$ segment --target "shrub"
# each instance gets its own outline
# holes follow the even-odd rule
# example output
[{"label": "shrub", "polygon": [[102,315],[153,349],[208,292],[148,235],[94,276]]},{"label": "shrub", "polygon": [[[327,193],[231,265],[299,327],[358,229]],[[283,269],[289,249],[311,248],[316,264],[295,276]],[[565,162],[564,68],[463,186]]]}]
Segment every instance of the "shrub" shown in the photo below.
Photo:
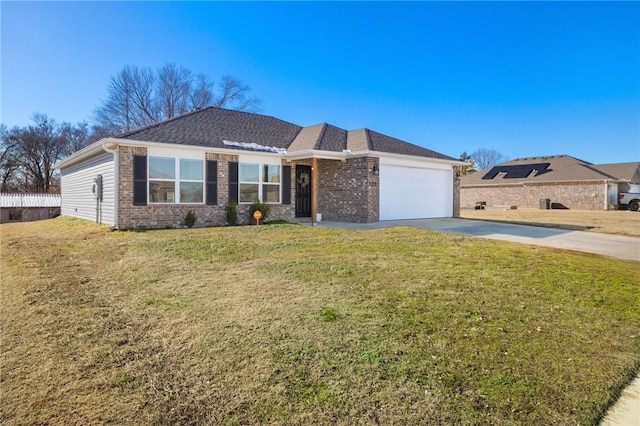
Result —
[{"label": "shrub", "polygon": [[249,211],[250,221],[253,221],[253,215],[255,211],[260,211],[262,214],[261,220],[264,222],[266,221],[269,215],[270,211],[270,206],[267,204],[262,203],[258,201],[255,201],[254,203],[250,205]]},{"label": "shrub", "polygon": [[186,215],[184,220],[185,224],[188,228],[192,228],[196,222],[196,216],[194,212],[190,210]]},{"label": "shrub", "polygon": [[236,203],[232,201],[225,208],[227,225],[232,226],[237,226],[238,224],[237,203]]}]

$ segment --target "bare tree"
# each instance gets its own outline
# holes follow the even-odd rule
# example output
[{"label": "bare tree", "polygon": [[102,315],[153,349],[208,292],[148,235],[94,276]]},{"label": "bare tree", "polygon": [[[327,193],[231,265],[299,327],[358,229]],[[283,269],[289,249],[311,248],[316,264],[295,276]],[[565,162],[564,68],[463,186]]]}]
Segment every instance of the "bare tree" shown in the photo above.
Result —
[{"label": "bare tree", "polygon": [[75,125],[65,122],[61,123],[61,135],[64,140],[65,146],[65,154],[68,155],[89,145],[91,135],[89,125],[86,121],[84,121]]},{"label": "bare tree", "polygon": [[216,87],[210,78],[203,74],[193,75],[190,70],[174,63],[167,63],[155,73],[148,69],[129,65],[124,67],[117,75],[111,78],[107,91],[107,97],[94,112],[96,123],[95,129],[100,130],[100,134],[114,135],[175,116],[191,110],[212,105],[237,110],[258,111],[262,100],[250,95],[250,88],[238,79],[228,75],[222,77],[220,84]]},{"label": "bare tree", "polygon": [[261,100],[255,97],[249,96],[250,88],[239,80],[234,77],[229,75],[222,76],[222,84],[220,85],[220,89],[213,103],[213,106],[244,111],[255,111],[259,109],[261,104]]},{"label": "bare tree", "polygon": [[33,117],[34,125],[29,126],[20,133],[20,138],[18,141],[18,150],[25,176],[27,177],[30,184],[27,189],[31,192],[48,192],[50,187],[54,171],[53,165],[68,151],[59,126],[45,114],[37,113]]},{"label": "bare tree", "polygon": [[191,92],[189,101],[191,109],[197,109],[205,107],[209,105],[213,105],[213,82],[211,82],[208,76],[204,74],[199,74],[195,76],[193,89]]},{"label": "bare tree", "polygon": [[158,121],[159,117],[156,104],[154,91],[155,79],[152,70],[129,65],[124,67],[116,76],[112,77],[107,90],[107,98],[95,111],[95,118],[102,128],[108,129],[111,134],[121,133]]},{"label": "bare tree", "polygon": [[179,67],[174,63],[168,63],[162,67],[158,73],[157,90],[156,95],[164,118],[171,118],[182,113],[186,112],[191,90],[192,80],[191,71],[183,67]]},{"label": "bare tree", "polygon": [[470,165],[466,165],[461,167],[461,175],[464,176],[476,172],[477,170],[475,162],[469,154],[465,151],[460,155],[460,160],[465,162],[470,163]]},{"label": "bare tree", "polygon": [[[4,130],[2,140],[3,151],[2,166],[0,166],[2,173],[2,191],[30,192],[39,193],[49,191],[54,180],[54,164],[74,149],[77,142],[81,144],[83,129],[78,130],[67,123],[59,125],[45,114],[37,113],[33,116],[34,124],[24,127],[15,127],[8,131]],[[77,135],[72,139],[68,138],[71,133]]]},{"label": "bare tree", "polygon": [[471,153],[470,158],[474,161],[477,166],[478,170],[483,170],[503,162],[507,160],[508,158],[494,149],[480,148]]},{"label": "bare tree", "polygon": [[17,174],[19,167],[19,161],[16,148],[16,139],[10,136],[16,131],[15,129],[9,130],[6,125],[0,123],[0,192],[7,192],[14,191],[17,187]]}]

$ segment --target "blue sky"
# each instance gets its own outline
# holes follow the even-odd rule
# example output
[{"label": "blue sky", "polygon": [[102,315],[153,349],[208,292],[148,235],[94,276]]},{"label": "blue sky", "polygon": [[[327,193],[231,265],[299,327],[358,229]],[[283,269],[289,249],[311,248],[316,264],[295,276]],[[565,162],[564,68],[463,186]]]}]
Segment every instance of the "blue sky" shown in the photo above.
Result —
[{"label": "blue sky", "polygon": [[170,61],[216,78],[231,73],[251,86],[253,94],[263,99],[262,112],[303,126],[326,122],[348,129],[369,128],[453,156],[480,148],[493,148],[511,158],[565,153],[595,163],[640,161],[640,2],[356,2],[270,3],[230,2],[1,2],[1,121],[9,126],[29,124],[33,112],[42,112],[59,121],[91,121],[93,111],[105,95],[109,79],[126,64],[157,68]]}]

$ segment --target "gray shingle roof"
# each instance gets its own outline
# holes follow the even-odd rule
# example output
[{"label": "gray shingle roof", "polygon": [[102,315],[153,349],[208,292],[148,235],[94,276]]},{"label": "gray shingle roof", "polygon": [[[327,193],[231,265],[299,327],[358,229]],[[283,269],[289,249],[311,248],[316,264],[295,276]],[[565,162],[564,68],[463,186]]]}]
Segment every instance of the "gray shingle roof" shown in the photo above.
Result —
[{"label": "gray shingle roof", "polygon": [[615,163],[594,165],[593,167],[597,170],[618,179],[631,181],[633,183],[640,183],[640,162],[628,162],[624,163]]},{"label": "gray shingle roof", "polygon": [[629,174],[635,164],[636,172],[640,163],[624,163],[601,165],[595,165],[568,155],[554,155],[546,156],[522,158],[511,160],[497,166],[508,166],[545,163],[550,163],[543,173],[532,173],[524,178],[507,178],[501,173],[490,179],[482,179],[493,167],[467,175],[461,178],[461,186],[486,185],[498,185],[543,182],[548,183],[552,182],[589,181],[610,179],[617,180],[630,180],[634,173]]},{"label": "gray shingle roof", "polygon": [[209,147],[216,148],[227,148],[222,141],[250,143],[281,148],[288,148],[291,142],[300,131],[301,127],[273,117],[252,113],[224,109],[213,107],[209,107],[194,111],[120,135],[119,138],[166,143]]},{"label": "gray shingle roof", "polygon": [[407,155],[452,160],[456,160],[453,158],[439,153],[416,145],[410,144],[395,138],[366,129],[365,129],[368,136],[370,149],[374,151],[384,152]]},{"label": "gray shingle roof", "polygon": [[370,150],[391,153],[450,160],[456,160],[451,157],[366,129],[348,131],[326,123],[303,127],[269,116],[214,107],[207,107],[122,134],[117,138],[145,141],[219,148],[228,148],[222,141],[238,142],[247,144],[254,143],[270,147],[285,148],[290,152],[309,150],[317,150],[339,152],[348,149],[353,151]]}]

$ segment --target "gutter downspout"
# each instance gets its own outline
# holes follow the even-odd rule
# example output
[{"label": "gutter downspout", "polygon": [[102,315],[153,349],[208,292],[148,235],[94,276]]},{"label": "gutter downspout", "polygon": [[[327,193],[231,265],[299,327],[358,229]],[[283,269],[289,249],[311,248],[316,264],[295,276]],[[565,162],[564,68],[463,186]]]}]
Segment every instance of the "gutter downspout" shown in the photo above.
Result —
[{"label": "gutter downspout", "polygon": [[119,203],[118,204],[119,194],[119,163],[118,152],[117,148],[113,149],[107,148],[106,143],[107,142],[103,142],[101,146],[105,152],[110,153],[114,156],[114,213],[113,211],[114,219],[114,223],[111,229],[119,229],[118,221]]},{"label": "gutter downspout", "polygon": [[609,191],[608,186],[609,188],[608,180],[605,179],[604,182],[604,192],[605,190],[604,199],[604,209],[605,211],[609,210]]}]

